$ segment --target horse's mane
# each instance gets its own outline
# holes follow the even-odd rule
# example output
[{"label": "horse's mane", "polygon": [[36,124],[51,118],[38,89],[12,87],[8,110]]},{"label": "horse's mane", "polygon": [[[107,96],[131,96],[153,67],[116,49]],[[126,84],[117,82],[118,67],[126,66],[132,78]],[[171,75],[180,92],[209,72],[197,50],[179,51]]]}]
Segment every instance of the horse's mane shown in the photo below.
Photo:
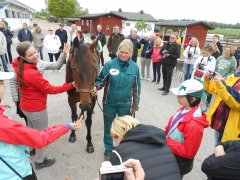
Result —
[{"label": "horse's mane", "polygon": [[76,52],[75,60],[74,60],[76,64],[77,62],[78,64],[79,60],[81,60],[86,52],[87,46],[86,47],[85,43],[80,43],[77,49],[77,54]]}]

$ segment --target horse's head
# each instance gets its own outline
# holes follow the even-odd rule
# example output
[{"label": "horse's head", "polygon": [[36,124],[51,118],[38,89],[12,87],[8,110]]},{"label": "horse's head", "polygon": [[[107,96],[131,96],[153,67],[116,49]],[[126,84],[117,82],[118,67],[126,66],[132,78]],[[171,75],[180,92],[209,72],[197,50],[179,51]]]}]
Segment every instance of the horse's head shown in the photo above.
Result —
[{"label": "horse's head", "polygon": [[74,49],[71,54],[69,58],[70,68],[71,66],[71,72],[76,85],[76,91],[81,94],[80,95],[80,101],[79,99],[80,104],[79,106],[82,112],[86,111],[87,110],[91,107],[91,91],[92,91],[95,80],[99,73],[99,61],[100,57],[99,53],[96,49],[96,47],[97,41],[95,40],[92,44],[88,43],[80,43],[79,46]]}]

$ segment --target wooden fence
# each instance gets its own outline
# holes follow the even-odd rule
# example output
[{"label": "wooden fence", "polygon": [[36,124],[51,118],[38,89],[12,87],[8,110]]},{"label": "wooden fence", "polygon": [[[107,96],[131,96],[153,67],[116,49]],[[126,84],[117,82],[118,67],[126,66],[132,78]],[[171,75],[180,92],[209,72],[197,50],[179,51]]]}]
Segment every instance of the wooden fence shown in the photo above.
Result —
[{"label": "wooden fence", "polygon": [[[225,47],[228,45],[231,45],[235,47],[237,47],[238,41],[240,38],[239,36],[223,36],[225,37],[220,37],[220,42],[224,48]],[[212,37],[208,36],[206,38],[205,44],[208,44],[212,42]]]}]

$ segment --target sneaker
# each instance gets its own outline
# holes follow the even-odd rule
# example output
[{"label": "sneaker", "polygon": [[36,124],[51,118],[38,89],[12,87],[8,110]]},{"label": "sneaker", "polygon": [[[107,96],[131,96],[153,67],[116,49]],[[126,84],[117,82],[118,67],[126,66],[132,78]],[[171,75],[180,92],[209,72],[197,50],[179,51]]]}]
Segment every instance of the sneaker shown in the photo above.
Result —
[{"label": "sneaker", "polygon": [[207,111],[207,107],[205,106],[203,106],[202,111],[205,112]]},{"label": "sneaker", "polygon": [[55,159],[54,158],[50,159],[49,159],[45,157],[43,162],[41,163],[36,163],[35,161],[35,169],[37,170],[42,169],[42,168],[51,166],[55,163]]},{"label": "sneaker", "polygon": [[163,86],[162,88],[158,88],[158,90],[163,91],[165,91],[165,88]]},{"label": "sneaker", "polygon": [[140,78],[141,80],[145,78],[143,77]]},{"label": "sneaker", "polygon": [[156,80],[152,80],[151,82],[156,82]]},{"label": "sneaker", "polygon": [[149,79],[151,78],[147,78],[147,81],[151,80]]},{"label": "sneaker", "polygon": [[104,154],[104,159],[105,161],[109,161],[110,158],[110,154]]},{"label": "sneaker", "polygon": [[61,74],[61,72],[62,71],[58,70],[58,73]]},{"label": "sneaker", "polygon": [[48,71],[51,73],[53,73],[53,70]]},{"label": "sneaker", "polygon": [[166,95],[170,92],[166,91],[165,91],[161,94],[164,95]]}]

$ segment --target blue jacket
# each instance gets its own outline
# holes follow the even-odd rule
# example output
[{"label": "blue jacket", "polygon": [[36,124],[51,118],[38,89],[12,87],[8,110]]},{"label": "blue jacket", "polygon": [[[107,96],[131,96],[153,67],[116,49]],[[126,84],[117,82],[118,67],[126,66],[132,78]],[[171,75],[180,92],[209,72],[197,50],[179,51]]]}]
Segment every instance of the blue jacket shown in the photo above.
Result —
[{"label": "blue jacket", "polygon": [[11,40],[13,36],[13,35],[10,31],[9,29],[3,30],[1,27],[0,30],[4,35],[6,39],[7,40]]},{"label": "blue jacket", "polygon": [[[148,38],[148,40],[142,39],[140,41],[141,44],[144,44],[144,46],[141,53],[141,57],[145,57],[146,58],[151,59],[151,55],[153,50],[154,42],[155,41],[150,42]],[[147,51],[149,51],[149,53],[144,53]]]},{"label": "blue jacket", "polygon": [[27,36],[24,29],[20,29],[22,30],[19,30],[18,35],[18,39],[20,42],[27,41],[28,41],[32,42],[33,40],[32,34],[30,30],[27,29]]}]

